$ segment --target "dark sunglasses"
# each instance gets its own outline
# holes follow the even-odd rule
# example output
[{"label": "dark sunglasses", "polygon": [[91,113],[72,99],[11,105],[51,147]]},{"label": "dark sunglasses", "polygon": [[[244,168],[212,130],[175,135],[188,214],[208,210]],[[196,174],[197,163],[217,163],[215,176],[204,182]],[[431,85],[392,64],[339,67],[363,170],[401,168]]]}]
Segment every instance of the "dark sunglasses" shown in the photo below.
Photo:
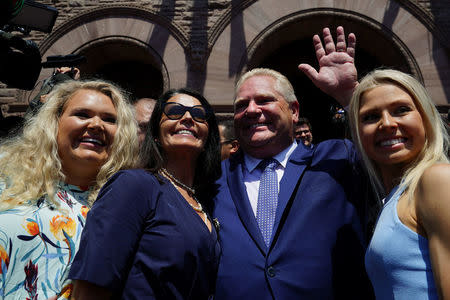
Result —
[{"label": "dark sunglasses", "polygon": [[209,112],[205,107],[201,105],[197,105],[189,107],[178,103],[172,102],[166,102],[163,106],[163,112],[168,118],[172,120],[176,120],[180,119],[184,116],[186,112],[189,112],[191,116],[195,121],[200,122],[206,122],[209,116]]}]

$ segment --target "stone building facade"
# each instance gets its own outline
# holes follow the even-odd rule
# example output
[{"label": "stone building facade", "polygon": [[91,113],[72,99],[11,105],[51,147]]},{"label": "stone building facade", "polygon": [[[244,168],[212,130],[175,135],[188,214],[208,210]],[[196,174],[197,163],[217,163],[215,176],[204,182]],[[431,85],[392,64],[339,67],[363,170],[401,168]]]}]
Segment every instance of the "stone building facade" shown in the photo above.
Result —
[{"label": "stone building facade", "polygon": [[[85,55],[88,61],[80,66],[83,76],[102,76],[119,83],[136,97],[155,96],[169,88],[186,86],[202,91],[218,113],[232,112],[233,87],[239,75],[249,69],[260,66],[273,68],[282,72],[292,81],[300,101],[301,114],[308,117],[325,133],[330,109],[335,103],[317,90],[297,68],[298,64],[304,62],[316,64],[311,35],[321,32],[321,28],[328,26],[334,31],[338,25],[343,25],[347,33],[354,32],[357,36],[356,63],[360,76],[377,67],[393,67],[413,74],[426,86],[440,111],[446,114],[450,106],[450,2],[443,0],[428,1],[410,0],[234,0],[143,0],[139,1],[109,0],[37,0],[42,3],[57,7],[59,14],[55,27],[49,35],[33,31],[29,38],[37,42],[44,60],[49,56],[75,53]],[[4,115],[22,114],[33,93],[4,87],[0,91],[0,105]],[[40,76],[41,80],[50,76],[53,70],[43,69]]]}]

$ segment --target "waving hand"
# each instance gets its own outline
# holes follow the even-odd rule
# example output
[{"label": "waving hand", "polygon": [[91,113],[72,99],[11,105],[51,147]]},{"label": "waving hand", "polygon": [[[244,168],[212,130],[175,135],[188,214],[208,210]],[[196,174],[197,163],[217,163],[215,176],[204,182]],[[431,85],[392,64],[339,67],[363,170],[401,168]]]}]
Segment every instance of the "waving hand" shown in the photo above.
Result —
[{"label": "waving hand", "polygon": [[337,29],[337,41],[335,45],[333,38],[328,27],[323,29],[323,35],[324,45],[318,35],[314,35],[313,40],[317,59],[319,63],[319,72],[308,64],[301,64],[297,67],[308,76],[316,86],[324,92],[333,97],[344,107],[349,104],[354,89],[357,85],[357,71],[354,62],[356,40],[356,36],[351,32],[348,36],[348,44],[346,43],[344,29],[341,25]]}]

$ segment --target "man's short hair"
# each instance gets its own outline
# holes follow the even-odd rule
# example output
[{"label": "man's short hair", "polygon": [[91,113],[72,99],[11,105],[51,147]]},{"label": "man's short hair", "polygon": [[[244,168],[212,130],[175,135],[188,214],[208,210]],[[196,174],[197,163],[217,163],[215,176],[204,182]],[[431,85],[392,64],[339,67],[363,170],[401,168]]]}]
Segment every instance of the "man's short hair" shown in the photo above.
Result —
[{"label": "man's short hair", "polygon": [[297,126],[303,125],[304,124],[308,126],[310,130],[311,131],[312,131],[312,127],[311,124],[308,119],[304,117],[300,117],[297,122],[296,125]]},{"label": "man's short hair", "polygon": [[224,129],[222,132],[223,135],[225,139],[225,140],[229,141],[237,139],[236,138],[234,127],[234,121],[229,119],[225,119],[218,122],[218,125],[224,127]]},{"label": "man's short hair", "polygon": [[286,77],[280,73],[274,70],[266,68],[256,68],[249,71],[242,75],[236,85],[235,93],[236,95],[240,87],[244,81],[254,76],[267,76],[271,77],[275,79],[275,90],[283,96],[287,103],[291,103],[297,101],[297,97],[296,96],[292,85]]}]

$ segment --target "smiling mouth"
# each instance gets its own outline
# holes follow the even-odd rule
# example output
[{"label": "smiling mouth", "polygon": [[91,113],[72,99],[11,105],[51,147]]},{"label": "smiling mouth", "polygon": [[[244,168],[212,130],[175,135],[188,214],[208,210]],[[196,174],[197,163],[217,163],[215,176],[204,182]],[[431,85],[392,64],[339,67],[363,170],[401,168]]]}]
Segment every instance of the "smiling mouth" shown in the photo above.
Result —
[{"label": "smiling mouth", "polygon": [[84,138],[79,142],[84,143],[89,143],[94,144],[100,146],[105,146],[105,142],[104,142],[101,140],[93,138]]},{"label": "smiling mouth", "polygon": [[192,136],[197,137],[194,133],[188,130],[178,130],[180,131],[176,131],[175,134],[188,135]]},{"label": "smiling mouth", "polygon": [[407,139],[405,138],[395,138],[397,139],[392,139],[379,142],[379,145],[383,147],[390,146],[401,143],[405,143]]}]

